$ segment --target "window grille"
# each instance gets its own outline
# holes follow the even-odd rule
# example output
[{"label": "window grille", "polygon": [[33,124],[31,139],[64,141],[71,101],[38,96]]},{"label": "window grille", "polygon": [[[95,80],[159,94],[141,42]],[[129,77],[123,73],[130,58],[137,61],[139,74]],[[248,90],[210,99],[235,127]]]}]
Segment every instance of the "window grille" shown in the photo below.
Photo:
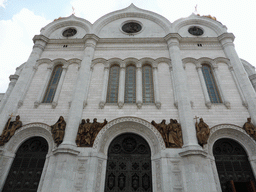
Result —
[{"label": "window grille", "polygon": [[132,65],[130,65],[126,67],[125,85],[125,103],[136,103],[136,67]]},{"label": "window grille", "polygon": [[107,97],[107,101],[105,102],[110,103],[117,103],[118,99],[118,95],[119,81],[119,75],[120,67],[116,65],[115,65],[110,68],[109,77],[108,86]]},{"label": "window grille", "polygon": [[222,102],[220,96],[218,88],[217,88],[213,73],[210,67],[211,66],[206,65],[202,65],[202,70],[203,74],[207,89],[210,99],[212,103],[220,103]]},{"label": "window grille", "polygon": [[143,94],[143,103],[153,103],[154,101],[154,97],[153,82],[152,71],[152,67],[148,65],[144,65],[146,66],[143,66],[142,71],[142,84],[143,88],[142,86]]},{"label": "window grille", "polygon": [[43,100],[43,103],[51,103],[53,100],[56,90],[58,86],[59,80],[61,76],[62,71],[62,67],[63,66],[59,65],[55,67],[52,74],[51,78],[49,82],[49,84],[46,90],[45,96]]}]

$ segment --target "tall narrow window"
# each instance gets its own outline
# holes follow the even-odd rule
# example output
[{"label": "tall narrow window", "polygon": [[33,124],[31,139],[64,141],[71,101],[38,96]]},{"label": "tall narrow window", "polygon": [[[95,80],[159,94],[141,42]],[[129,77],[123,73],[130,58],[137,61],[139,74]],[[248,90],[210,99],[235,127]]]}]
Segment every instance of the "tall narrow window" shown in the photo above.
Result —
[{"label": "tall narrow window", "polygon": [[152,67],[148,65],[144,65],[142,69],[142,83],[143,99],[143,103],[153,103],[154,101],[154,95],[153,84],[152,71]]},{"label": "tall narrow window", "polygon": [[55,67],[52,74],[51,78],[49,82],[49,84],[46,90],[45,96],[43,100],[43,103],[51,103],[53,100],[58,84],[62,71],[62,67],[63,66],[59,65]]},{"label": "tall narrow window", "polygon": [[125,85],[125,103],[136,103],[136,67],[132,65],[128,65],[130,66],[126,67]]},{"label": "tall narrow window", "polygon": [[220,103],[222,102],[220,96],[218,89],[216,85],[213,73],[210,67],[210,66],[204,64],[203,66],[202,64],[202,70],[206,85],[209,96],[212,103]]},{"label": "tall narrow window", "polygon": [[116,65],[114,65],[110,68],[109,77],[108,86],[107,97],[107,101],[105,102],[110,103],[117,103],[118,99],[118,95],[119,81],[119,75],[120,67]]}]

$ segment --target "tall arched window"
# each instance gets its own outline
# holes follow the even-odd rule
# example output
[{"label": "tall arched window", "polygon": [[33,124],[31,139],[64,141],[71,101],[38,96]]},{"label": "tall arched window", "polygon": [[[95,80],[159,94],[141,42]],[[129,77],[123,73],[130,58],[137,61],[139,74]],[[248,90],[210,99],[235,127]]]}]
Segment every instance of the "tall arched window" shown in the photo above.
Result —
[{"label": "tall arched window", "polygon": [[19,148],[14,159],[8,175],[4,185],[3,192],[24,192],[22,191],[31,192],[36,192],[39,184],[45,161],[48,150],[48,144],[46,140],[41,137],[33,137],[24,142]]},{"label": "tall arched window", "polygon": [[107,94],[107,98],[106,102],[109,103],[117,103],[118,99],[118,95],[119,81],[119,75],[120,67],[117,65],[113,65],[110,69],[109,75],[108,88]]},{"label": "tall arched window", "polygon": [[212,103],[220,103],[222,102],[220,96],[219,91],[216,84],[212,70],[210,66],[205,64],[202,65],[202,70],[203,74],[207,89],[210,99]]},{"label": "tall arched window", "polygon": [[52,102],[58,85],[60,77],[61,77],[62,70],[62,66],[60,65],[59,65],[55,67],[52,73],[51,79],[50,79],[48,87],[47,87],[43,101],[43,103],[50,103]]},{"label": "tall arched window", "polygon": [[132,65],[130,65],[126,67],[125,85],[125,103],[136,103],[136,67]]},{"label": "tall arched window", "polygon": [[152,71],[152,67],[148,65],[144,65],[142,69],[142,85],[143,99],[143,103],[153,103],[154,101],[154,97],[153,82]]}]

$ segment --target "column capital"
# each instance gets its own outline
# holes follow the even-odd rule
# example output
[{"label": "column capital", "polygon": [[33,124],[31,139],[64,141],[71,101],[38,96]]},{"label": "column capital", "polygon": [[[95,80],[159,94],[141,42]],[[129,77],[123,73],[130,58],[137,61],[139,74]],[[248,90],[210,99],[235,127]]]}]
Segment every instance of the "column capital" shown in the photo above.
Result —
[{"label": "column capital", "polygon": [[18,80],[19,76],[15,74],[14,75],[10,75],[9,77],[10,81],[14,80]]},{"label": "column capital", "polygon": [[83,39],[84,39],[85,45],[85,47],[90,47],[95,48],[97,43],[100,38],[97,36],[93,34],[86,34]]},{"label": "column capital", "polygon": [[220,42],[223,40],[227,39],[231,39],[232,41],[233,42],[235,38],[234,34],[232,33],[223,33],[223,34],[217,37]]},{"label": "column capital", "polygon": [[37,41],[42,41],[46,43],[50,42],[49,41],[49,38],[48,38],[43,35],[36,35],[33,37],[33,41],[35,45]]},{"label": "column capital", "polygon": [[177,33],[170,33],[168,34],[163,38],[167,41],[169,41],[171,39],[177,39],[179,41],[183,38]]}]

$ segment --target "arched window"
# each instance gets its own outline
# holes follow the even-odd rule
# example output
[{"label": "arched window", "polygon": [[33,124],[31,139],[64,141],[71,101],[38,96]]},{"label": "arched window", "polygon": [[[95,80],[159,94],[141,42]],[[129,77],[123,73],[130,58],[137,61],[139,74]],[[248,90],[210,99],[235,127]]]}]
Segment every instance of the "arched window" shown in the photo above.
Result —
[{"label": "arched window", "polygon": [[43,101],[43,103],[50,103],[52,102],[58,85],[60,77],[61,77],[62,70],[62,66],[60,65],[59,65],[55,67],[52,73],[51,79],[50,79],[48,87],[47,87]]},{"label": "arched window", "polygon": [[218,88],[217,88],[213,73],[211,67],[209,65],[203,64],[202,66],[202,70],[203,74],[207,89],[210,99],[212,103],[220,103],[222,102],[220,96]]},{"label": "arched window", "polygon": [[153,82],[152,71],[152,67],[148,65],[144,65],[142,69],[142,83],[143,99],[143,103],[153,103],[154,101],[154,97]]},{"label": "arched window", "polygon": [[36,192],[39,184],[44,165],[46,157],[48,150],[48,143],[44,138],[40,137],[34,137],[29,139],[22,144],[19,148],[14,159],[8,175],[4,185],[3,192],[20,192],[24,191],[31,192]]},{"label": "arched window", "polygon": [[107,97],[107,101],[105,102],[110,103],[117,103],[118,99],[119,80],[119,75],[120,67],[116,65],[114,65],[110,68],[109,77],[108,86]]},{"label": "arched window", "polygon": [[125,85],[125,103],[136,103],[136,67],[132,65],[130,65],[126,67]]}]

